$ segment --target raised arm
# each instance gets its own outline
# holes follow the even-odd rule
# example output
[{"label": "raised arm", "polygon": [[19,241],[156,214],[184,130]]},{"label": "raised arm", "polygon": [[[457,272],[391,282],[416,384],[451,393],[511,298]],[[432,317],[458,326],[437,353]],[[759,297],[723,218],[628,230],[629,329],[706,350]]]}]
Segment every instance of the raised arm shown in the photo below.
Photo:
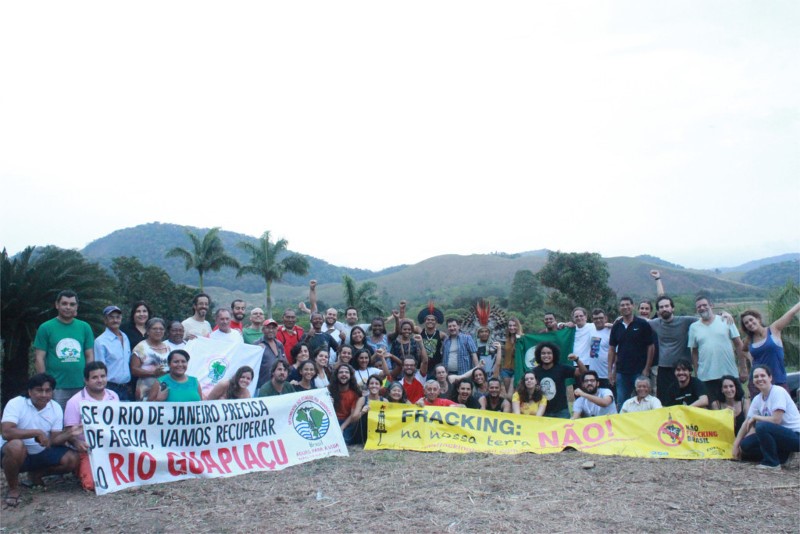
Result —
[{"label": "raised arm", "polygon": [[657,296],[661,296],[665,294],[664,286],[661,280],[661,274],[659,270],[650,270],[650,275],[656,281]]},{"label": "raised arm", "polygon": [[800,312],[800,302],[790,309],[781,317],[770,325],[770,327],[774,333],[780,336],[781,331],[789,325],[794,317]]}]

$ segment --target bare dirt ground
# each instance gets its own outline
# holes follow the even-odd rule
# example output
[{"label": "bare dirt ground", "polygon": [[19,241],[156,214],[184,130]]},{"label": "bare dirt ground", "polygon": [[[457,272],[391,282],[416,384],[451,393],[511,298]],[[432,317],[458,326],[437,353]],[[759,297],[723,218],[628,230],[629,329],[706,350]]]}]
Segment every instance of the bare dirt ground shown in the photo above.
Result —
[{"label": "bare dirt ground", "polygon": [[[159,533],[314,532],[497,532],[505,531],[588,532],[800,532],[800,472],[797,460],[780,472],[764,472],[750,464],[717,460],[677,461],[596,456],[573,452],[545,455],[494,456],[478,454],[419,453],[399,451],[366,451],[352,447],[350,458],[328,458],[275,472],[146,486],[99,497],[82,491],[73,477],[50,483],[45,493],[24,489],[20,507],[2,510],[0,533],[81,532]],[[584,462],[594,462],[594,468],[583,469]]]}]

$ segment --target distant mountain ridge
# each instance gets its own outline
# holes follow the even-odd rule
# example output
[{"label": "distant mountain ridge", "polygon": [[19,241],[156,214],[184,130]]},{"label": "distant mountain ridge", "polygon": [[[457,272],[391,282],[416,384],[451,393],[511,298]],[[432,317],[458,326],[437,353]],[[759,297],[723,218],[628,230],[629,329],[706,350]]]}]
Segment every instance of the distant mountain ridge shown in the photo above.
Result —
[{"label": "distant mountain ridge", "polygon": [[[81,252],[85,256],[107,267],[111,265],[111,259],[120,256],[136,256],[144,265],[155,265],[166,270],[175,282],[190,285],[197,285],[197,274],[195,270],[186,271],[184,262],[179,259],[165,257],[167,251],[176,246],[191,249],[191,242],[185,231],[190,231],[201,237],[209,230],[194,227],[155,222],[115,231],[88,244]],[[335,266],[318,258],[306,255],[310,266],[310,271],[319,283],[340,282],[343,274],[347,274],[357,281],[376,275],[374,271]],[[239,289],[246,292],[257,292],[263,290],[263,281],[250,274],[237,279],[234,269],[227,268],[217,272],[209,272],[204,275],[206,285]],[[241,241],[256,243],[258,239],[243,234],[222,230],[219,234],[226,251],[242,264],[248,263],[248,255],[236,245]],[[283,281],[290,285],[305,285],[309,278],[288,274]],[[398,266],[380,271],[384,273],[403,268],[405,266]]]},{"label": "distant mountain ridge", "polygon": [[[526,252],[436,256],[412,265],[400,265],[377,271],[340,267],[307,255],[311,269],[307,276],[288,275],[283,284],[274,285],[276,298],[303,298],[307,291],[307,280],[318,279],[320,298],[334,303],[341,299],[341,278],[345,273],[358,281],[372,280],[377,284],[380,292],[393,300],[400,298],[422,298],[447,299],[465,292],[507,296],[514,275],[518,270],[529,269],[535,273],[546,263],[548,251],[544,249]],[[686,294],[704,291],[727,295],[762,295],[765,289],[718,276],[714,272],[688,269],[650,255],[606,258],[610,274],[609,283],[618,295],[651,296],[655,295],[655,285],[648,272],[652,269],[662,270],[667,291],[672,294]],[[188,248],[190,244],[186,229],[203,236],[207,229],[160,223],[149,223],[131,228],[118,230],[89,244],[81,251],[85,256],[106,266],[117,256],[134,256],[146,265],[156,265],[165,269],[176,282],[192,285],[197,284],[197,274],[194,270],[186,271],[181,260],[164,258],[167,251],[176,246]],[[206,273],[206,285],[255,294],[263,290],[263,281],[253,276],[235,277],[234,269],[224,269],[218,273]],[[255,242],[257,238],[221,229],[220,236],[228,253],[244,264],[248,258],[236,244],[241,241]],[[775,256],[775,262],[767,258],[748,263],[761,266],[779,262],[789,255]]]}]

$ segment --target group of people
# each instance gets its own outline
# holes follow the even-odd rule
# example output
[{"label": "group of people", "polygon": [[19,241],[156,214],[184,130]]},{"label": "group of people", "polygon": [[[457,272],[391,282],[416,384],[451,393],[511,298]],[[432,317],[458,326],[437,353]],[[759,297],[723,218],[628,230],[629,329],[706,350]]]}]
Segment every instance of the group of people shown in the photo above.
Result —
[{"label": "group of people", "polygon": [[[215,311],[213,328],[207,319],[212,299],[202,292],[192,300],[192,317],[168,322],[154,315],[145,301],[133,304],[127,326],[122,325],[122,309],[112,304],[103,309],[105,331],[95,338],[88,324],[77,319],[78,296],[68,289],[58,294],[55,305],[58,316],[40,325],[33,344],[36,373],[28,382],[27,394],[10,400],[2,415],[2,465],[8,484],[5,506],[19,503],[19,473],[29,472],[31,485],[43,484],[45,474],[75,472],[85,489],[94,487],[79,415],[80,401],[156,401],[179,402],[248,398],[254,389],[260,397],[327,387],[347,444],[366,440],[366,418],[372,401],[477,409],[542,417],[581,418],[642,411],[678,404],[733,411],[735,423],[734,455],[738,458],[759,460],[765,468],[779,468],[791,452],[800,451],[800,414],[787,389],[781,332],[800,311],[800,303],[771,325],[765,326],[758,311],[743,311],[740,320],[747,339],[743,342],[730,314],[716,315],[708,297],[696,298],[697,316],[674,316],[674,301],[664,294],[659,271],[650,271],[657,284],[656,318],[650,301],[642,301],[634,314],[634,301],[626,296],[619,300],[619,318],[610,323],[603,309],[591,310],[575,307],[569,322],[559,322],[553,313],[545,313],[543,333],[574,328],[574,344],[563,359],[560,345],[547,341],[536,344],[533,367],[524,369],[516,385],[517,341],[524,335],[521,321],[509,316],[502,335],[495,339],[487,324],[478,328],[475,338],[461,331],[459,321],[445,316],[431,303],[419,312],[416,322],[406,316],[405,301],[388,318],[378,317],[360,324],[356,308],[348,308],[341,323],[336,309],[316,310],[316,283],[310,282],[310,308],[301,303],[301,312],[310,314],[308,332],[298,325],[297,311],[285,309],[281,324],[254,307],[245,326],[246,303],[239,299]],[[240,366],[230,380],[221,380],[205,395],[196,377],[186,375],[190,354],[186,343],[197,336],[262,346],[263,354],[258,369]],[[742,382],[748,381],[749,398],[744,394]],[[395,322],[392,334],[386,330],[389,320]],[[748,380],[748,360],[753,364]]]}]

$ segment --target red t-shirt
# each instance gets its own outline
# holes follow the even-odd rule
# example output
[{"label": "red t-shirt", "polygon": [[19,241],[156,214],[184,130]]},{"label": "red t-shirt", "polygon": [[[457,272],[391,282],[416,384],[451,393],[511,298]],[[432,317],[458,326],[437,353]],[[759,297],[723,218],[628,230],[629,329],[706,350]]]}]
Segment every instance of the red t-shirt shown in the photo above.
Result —
[{"label": "red t-shirt", "polygon": [[424,397],[424,388],[423,384],[419,379],[415,377],[411,383],[408,383],[404,377],[401,382],[406,393],[407,399],[412,403],[416,403],[419,399]]},{"label": "red t-shirt", "polygon": [[287,330],[285,326],[280,325],[276,334],[276,338],[283,344],[286,357],[290,364],[294,364],[291,352],[292,349],[304,335],[304,331],[302,327],[296,326],[291,330]]},{"label": "red t-shirt", "polygon": [[340,401],[335,408],[337,419],[342,420],[350,416],[353,408],[360,397],[357,392],[349,388],[348,390],[340,392]]},{"label": "red t-shirt", "polygon": [[442,398],[438,398],[432,403],[428,402],[426,398],[423,403],[427,406],[450,406],[458,404],[451,400]]}]

